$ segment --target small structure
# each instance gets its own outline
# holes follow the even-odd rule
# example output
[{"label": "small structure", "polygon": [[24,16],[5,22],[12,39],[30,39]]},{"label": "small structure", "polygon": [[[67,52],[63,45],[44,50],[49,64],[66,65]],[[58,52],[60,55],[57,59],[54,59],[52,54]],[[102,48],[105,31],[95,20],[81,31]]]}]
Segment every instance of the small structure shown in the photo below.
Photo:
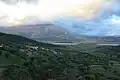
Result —
[{"label": "small structure", "polygon": [[37,51],[38,47],[39,46],[25,46],[32,49],[36,49]]}]

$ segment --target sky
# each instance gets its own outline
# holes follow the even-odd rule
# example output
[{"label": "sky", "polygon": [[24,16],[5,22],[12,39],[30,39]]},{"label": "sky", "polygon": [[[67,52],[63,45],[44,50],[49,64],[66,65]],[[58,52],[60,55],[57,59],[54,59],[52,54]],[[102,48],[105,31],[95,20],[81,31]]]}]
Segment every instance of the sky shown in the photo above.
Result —
[{"label": "sky", "polygon": [[119,36],[120,34],[120,0],[0,0],[0,26],[11,26],[23,24],[35,24],[42,23],[46,22],[51,23],[57,26],[57,27],[61,27],[70,31],[71,32],[79,34],[97,36]]}]

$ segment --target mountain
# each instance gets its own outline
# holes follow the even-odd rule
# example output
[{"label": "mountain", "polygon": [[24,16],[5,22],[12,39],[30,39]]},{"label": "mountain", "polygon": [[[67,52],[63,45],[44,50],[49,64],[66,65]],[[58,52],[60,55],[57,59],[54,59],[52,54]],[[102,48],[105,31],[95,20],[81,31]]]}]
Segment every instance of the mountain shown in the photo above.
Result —
[{"label": "mountain", "polygon": [[74,41],[78,38],[74,36],[76,35],[74,35],[68,31],[60,27],[56,26],[52,24],[36,24],[34,25],[21,25],[9,27],[3,27],[5,28],[1,27],[0,28],[0,32],[2,32],[6,33],[19,35],[32,39],[39,41],[52,41],[65,42]]},{"label": "mountain", "polygon": [[89,43],[119,43],[120,41],[120,37],[118,36],[90,36],[82,35],[74,34],[58,26],[56,26],[52,24],[48,24],[44,23],[45,24],[34,24],[30,25],[30,23],[28,26],[28,24],[13,26],[5,27],[7,26],[0,27],[0,32],[11,34],[19,35],[25,37],[41,42],[41,41],[48,42],[68,42],[66,43],[70,42]]}]

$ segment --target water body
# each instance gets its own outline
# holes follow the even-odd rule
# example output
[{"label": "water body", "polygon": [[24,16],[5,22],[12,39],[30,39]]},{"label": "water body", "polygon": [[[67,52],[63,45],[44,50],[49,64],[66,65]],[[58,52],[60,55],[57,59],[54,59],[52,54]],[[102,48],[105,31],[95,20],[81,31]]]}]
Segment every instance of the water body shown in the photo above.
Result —
[{"label": "water body", "polygon": [[[74,43],[71,43],[67,42],[69,43],[65,42],[67,43],[57,42],[51,42],[51,44],[58,45],[74,45],[83,44],[81,45],[86,44],[90,44],[85,42],[81,43],[76,43],[72,42]],[[104,46],[119,46],[120,44],[116,43],[91,43],[91,45]]]},{"label": "water body", "polygon": [[114,44],[110,43],[112,44],[97,44],[95,45],[102,46],[119,46],[120,44]]},{"label": "water body", "polygon": [[80,43],[52,43],[50,44],[59,45],[78,45]]}]

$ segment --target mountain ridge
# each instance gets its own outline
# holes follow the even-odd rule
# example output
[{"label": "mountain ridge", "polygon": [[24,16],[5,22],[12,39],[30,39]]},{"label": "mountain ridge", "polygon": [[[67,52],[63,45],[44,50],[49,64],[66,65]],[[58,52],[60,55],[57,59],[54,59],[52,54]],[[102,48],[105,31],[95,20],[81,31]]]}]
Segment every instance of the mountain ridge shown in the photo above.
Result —
[{"label": "mountain ridge", "polygon": [[65,29],[58,26],[56,26],[53,24],[47,23],[49,24],[45,23],[47,24],[34,24],[30,25],[32,24],[26,25],[19,25],[11,27],[0,27],[0,32],[11,34],[19,35],[31,39],[41,42],[43,41],[44,42],[82,42],[97,43],[103,43],[107,42],[108,44],[108,42],[119,43],[120,41],[120,36],[92,36],[80,35],[72,33],[66,30]]},{"label": "mountain ridge", "polygon": [[0,32],[2,32],[7,33],[20,35],[28,38],[35,39],[39,39],[40,41],[43,40],[47,40],[54,41],[52,40],[57,41],[66,41],[64,40],[69,41],[74,41],[76,38],[72,33],[60,27],[56,26],[52,24],[35,24],[31,25],[20,25],[11,27],[7,27],[3,28],[0,27]]}]

